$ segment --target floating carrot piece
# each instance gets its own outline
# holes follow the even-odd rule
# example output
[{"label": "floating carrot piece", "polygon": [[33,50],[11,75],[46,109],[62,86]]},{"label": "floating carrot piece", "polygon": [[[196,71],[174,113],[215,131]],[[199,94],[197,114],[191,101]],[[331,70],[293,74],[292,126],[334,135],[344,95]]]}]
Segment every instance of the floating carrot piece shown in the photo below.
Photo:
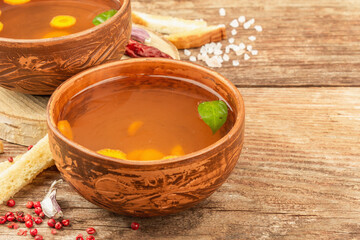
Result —
[{"label": "floating carrot piece", "polygon": [[19,5],[24,4],[30,2],[30,0],[4,0],[4,3],[6,3],[10,5]]},{"label": "floating carrot piece", "polygon": [[4,23],[0,22],[0,33],[3,29],[3,24]]},{"label": "floating carrot piece", "polygon": [[126,160],[127,158],[126,154],[123,152],[119,150],[109,149],[103,149],[98,151],[97,152],[97,153],[107,156],[120,159]]},{"label": "floating carrot piece", "polygon": [[171,150],[171,155],[181,156],[186,154],[185,153],[181,145],[178,145],[174,146]]},{"label": "floating carrot piece", "polygon": [[50,32],[44,35],[42,38],[52,38],[64,36],[69,35],[70,33],[66,31],[59,30],[55,30],[55,31]]},{"label": "floating carrot piece", "polygon": [[134,136],[139,129],[141,128],[144,123],[141,121],[135,121],[133,122],[132,122],[128,128],[128,130],[127,131],[129,136]]},{"label": "floating carrot piece", "polygon": [[72,130],[70,124],[67,120],[62,120],[58,122],[57,126],[60,132],[67,138],[71,140],[73,140],[73,135]]},{"label": "floating carrot piece", "polygon": [[164,157],[163,156],[162,160],[175,158],[179,156],[173,155],[169,155]]},{"label": "floating carrot piece", "polygon": [[146,149],[146,151],[145,149],[141,155],[141,159],[139,160],[158,160],[163,158],[164,156],[164,154],[159,151],[155,149]]},{"label": "floating carrot piece", "polygon": [[155,149],[147,149],[143,150],[135,150],[127,154],[128,159],[133,160],[141,160],[145,161],[150,160],[159,160],[163,158],[164,156],[164,154],[159,151]]},{"label": "floating carrot piece", "polygon": [[50,26],[54,28],[61,29],[69,28],[76,24],[76,18],[72,16],[68,15],[59,15],[54,17],[53,17],[50,23]]}]

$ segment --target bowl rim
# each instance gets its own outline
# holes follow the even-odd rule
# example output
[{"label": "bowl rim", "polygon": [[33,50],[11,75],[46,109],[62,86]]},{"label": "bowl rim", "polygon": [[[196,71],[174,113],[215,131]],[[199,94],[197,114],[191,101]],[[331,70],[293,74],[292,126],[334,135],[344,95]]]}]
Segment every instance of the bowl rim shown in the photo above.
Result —
[{"label": "bowl rim", "polygon": [[[147,166],[152,165],[173,164],[195,158],[208,152],[211,152],[223,145],[237,133],[241,128],[245,121],[245,107],[242,95],[233,83],[222,75],[211,69],[200,65],[175,59],[155,58],[133,58],[131,59],[122,60],[111,62],[90,68],[71,77],[61,84],[53,93],[50,98],[46,109],[48,130],[50,131],[68,145],[84,154],[103,161],[107,161],[120,163],[124,165]],[[102,155],[75,142],[65,137],[58,129],[53,119],[53,115],[50,111],[50,109],[54,109],[55,105],[54,98],[60,98],[62,94],[59,95],[61,89],[65,87],[69,88],[75,80],[97,71],[111,67],[124,64],[141,64],[144,62],[165,62],[192,68],[195,70],[202,71],[213,76],[231,90],[236,99],[239,103],[232,107],[236,108],[238,114],[237,114],[235,122],[228,133],[214,143],[204,148],[179,157],[169,159],[159,160],[140,161],[136,160],[126,160],[114,158]]]},{"label": "bowl rim", "polygon": [[10,43],[27,44],[46,43],[50,43],[54,44],[59,43],[77,38],[93,33],[97,32],[98,30],[102,28],[113,24],[118,18],[124,14],[129,5],[131,0],[122,0],[123,2],[120,7],[120,8],[116,14],[112,17],[103,23],[76,33],[71,34],[64,36],[51,38],[37,39],[20,39],[12,38],[0,37],[0,43]]}]

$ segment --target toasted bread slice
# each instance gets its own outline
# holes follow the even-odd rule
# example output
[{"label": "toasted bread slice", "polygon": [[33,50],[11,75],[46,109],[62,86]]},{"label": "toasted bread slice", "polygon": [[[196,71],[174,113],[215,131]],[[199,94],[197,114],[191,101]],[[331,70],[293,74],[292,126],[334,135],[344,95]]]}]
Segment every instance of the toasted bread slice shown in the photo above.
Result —
[{"label": "toasted bread slice", "polygon": [[165,38],[171,42],[179,49],[184,49],[191,48],[200,47],[207,43],[221,41],[222,39],[226,39],[226,30],[225,26],[222,26],[218,25],[220,26],[209,26],[204,28],[200,28],[189,31],[176,33],[165,36]]},{"label": "toasted bread slice", "polygon": [[4,146],[2,141],[0,139],[0,154],[3,153],[4,153]]},{"label": "toasted bread slice", "polygon": [[54,163],[50,149],[47,135],[37,143],[32,149],[28,151],[15,161],[7,168],[0,173],[0,204],[6,201],[13,196],[26,185],[32,182],[35,177],[45,169],[53,165]]},{"label": "toasted bread slice", "polygon": [[5,161],[0,163],[0,174],[5,170],[14,164],[20,159],[22,155],[20,155],[16,156],[13,160],[13,162]]},{"label": "toasted bread slice", "polygon": [[207,23],[202,20],[187,20],[168,16],[154,15],[144,13],[135,11],[132,11],[132,19],[133,23],[145,26],[154,31],[165,34],[170,34],[187,31],[190,31],[198,28],[207,27]]}]

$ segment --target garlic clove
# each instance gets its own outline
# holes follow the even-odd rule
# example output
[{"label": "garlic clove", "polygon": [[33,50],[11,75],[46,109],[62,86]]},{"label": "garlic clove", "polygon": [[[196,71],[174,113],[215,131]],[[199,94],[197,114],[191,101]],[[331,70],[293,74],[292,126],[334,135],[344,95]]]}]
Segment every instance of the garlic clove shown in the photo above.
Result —
[{"label": "garlic clove", "polygon": [[141,43],[149,43],[151,42],[151,38],[148,32],[145,30],[144,29],[133,26],[132,29],[131,35],[131,39],[132,39]]},{"label": "garlic clove", "polygon": [[63,217],[63,213],[60,206],[59,205],[56,200],[56,197],[57,189],[55,188],[56,184],[61,183],[64,181],[61,179],[54,181],[50,187],[49,191],[41,202],[41,206],[44,213],[47,217],[57,219]]}]

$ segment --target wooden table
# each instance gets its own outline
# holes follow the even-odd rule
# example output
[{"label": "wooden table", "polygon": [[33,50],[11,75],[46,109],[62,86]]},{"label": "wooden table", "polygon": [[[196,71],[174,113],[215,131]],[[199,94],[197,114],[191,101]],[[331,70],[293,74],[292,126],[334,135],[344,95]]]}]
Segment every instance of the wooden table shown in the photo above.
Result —
[{"label": "wooden table", "polygon": [[[278,0],[266,1],[224,0],[220,1],[198,0],[160,0],[156,1],[134,0],[133,9],[188,18],[202,18],[213,24],[227,23],[228,28],[231,20],[242,15],[252,18],[264,28],[262,33],[242,29],[235,37],[245,41],[250,33],[256,34],[257,40],[252,44],[260,53],[247,61],[242,60],[237,68],[228,63],[218,70],[236,84],[244,97],[246,105],[246,132],[244,148],[236,168],[226,183],[209,198],[194,208],[172,216],[144,219],[118,216],[89,203],[77,194],[65,182],[60,188],[58,198],[66,216],[73,221],[72,227],[59,232],[53,237],[45,223],[38,230],[48,239],[73,239],[87,227],[95,227],[98,232],[97,239],[360,239],[360,16],[360,2],[355,0],[320,0],[316,1]],[[15,196],[20,210],[28,199],[40,200],[53,180],[61,177],[53,166]],[[0,155],[1,160],[25,151],[25,147],[5,143],[6,154]],[[15,235],[17,231],[0,226],[0,239],[31,239]],[[140,230],[134,231],[129,228],[132,221],[140,222]],[[227,10],[226,17],[220,17],[218,11],[221,6]],[[8,208],[1,205],[0,212],[4,213]]]}]

